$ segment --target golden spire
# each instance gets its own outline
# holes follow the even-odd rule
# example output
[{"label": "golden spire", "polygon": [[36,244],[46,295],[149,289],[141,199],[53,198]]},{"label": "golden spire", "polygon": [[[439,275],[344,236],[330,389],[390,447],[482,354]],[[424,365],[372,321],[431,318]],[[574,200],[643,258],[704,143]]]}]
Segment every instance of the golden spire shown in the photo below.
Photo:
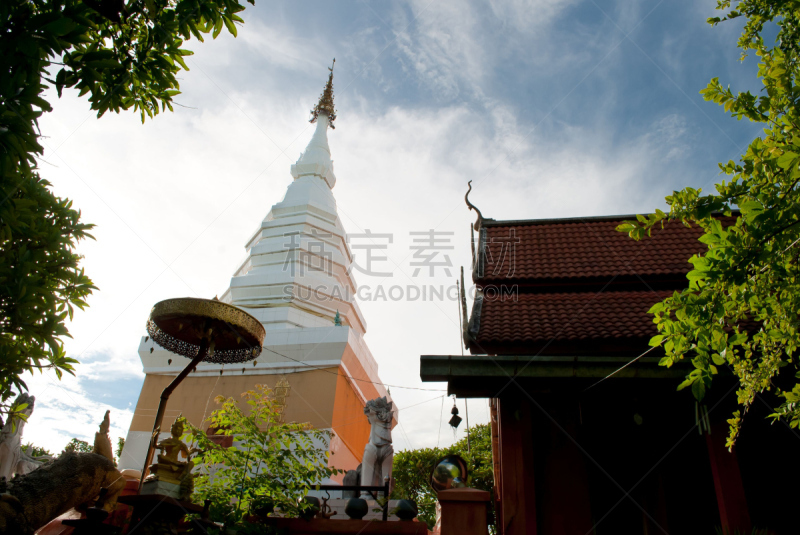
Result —
[{"label": "golden spire", "polygon": [[330,72],[328,80],[318,103],[315,108],[311,110],[312,116],[310,122],[315,123],[320,113],[324,113],[328,116],[329,124],[332,129],[335,129],[334,123],[336,116],[333,99],[333,87],[332,83],[333,77],[333,68],[335,64],[335,57],[332,65],[329,69]]}]

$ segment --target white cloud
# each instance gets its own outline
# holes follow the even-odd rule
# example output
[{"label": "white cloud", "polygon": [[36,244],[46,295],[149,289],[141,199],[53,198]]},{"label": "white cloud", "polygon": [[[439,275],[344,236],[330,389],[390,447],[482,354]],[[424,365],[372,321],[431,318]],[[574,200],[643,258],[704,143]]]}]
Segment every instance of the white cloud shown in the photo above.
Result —
[{"label": "white cloud", "polygon": [[479,32],[480,21],[472,6],[466,3],[428,2],[413,2],[411,15],[395,18],[395,32],[400,60],[406,70],[412,72],[423,83],[430,87],[439,100],[445,101],[458,97],[465,81],[469,93],[478,88],[485,73],[485,52],[475,34]]},{"label": "white cloud", "polygon": [[[81,388],[79,378],[66,376],[60,381],[56,379],[54,374],[47,372],[26,379],[31,392],[36,398],[33,412],[23,431],[23,442],[29,442],[46,449],[57,455],[72,438],[77,438],[93,444],[95,435],[107,409],[111,411],[110,419],[111,425],[109,433],[114,449],[116,449],[117,437],[126,437],[134,409],[121,409],[99,401]],[[108,385],[111,389],[114,383],[113,376],[108,378]]]},{"label": "white cloud", "polygon": [[294,71],[307,72],[312,69],[321,67],[316,58],[323,56],[324,46],[313,32],[299,34],[286,27],[270,26],[259,20],[249,19],[246,23],[247,31],[242,31],[240,37],[248,46],[252,53],[265,59],[275,66]]},{"label": "white cloud", "polygon": [[522,32],[533,32],[545,27],[549,24],[560,14],[576,2],[575,0],[490,0],[491,11],[503,24]]}]

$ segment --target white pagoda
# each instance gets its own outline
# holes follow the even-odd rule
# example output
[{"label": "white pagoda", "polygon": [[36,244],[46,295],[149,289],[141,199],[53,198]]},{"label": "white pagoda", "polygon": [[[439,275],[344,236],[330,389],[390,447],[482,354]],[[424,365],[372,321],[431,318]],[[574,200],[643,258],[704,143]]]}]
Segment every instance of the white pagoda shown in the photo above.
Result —
[{"label": "white pagoda", "polygon": [[[241,308],[259,319],[266,329],[263,352],[256,361],[240,365],[200,364],[171,395],[164,420],[169,423],[180,413],[197,427],[206,428],[205,420],[216,407],[214,396],[236,397],[260,383],[276,388],[284,404],[284,421],[310,422],[315,428],[331,430],[333,437],[329,445],[331,467],[354,470],[360,461],[371,430],[362,410],[367,400],[388,395],[378,376],[378,367],[365,342],[366,322],[355,300],[356,284],[350,272],[352,257],[332,192],[336,182],[327,135],[336,117],[333,102],[333,70],[312,116],[316,129],[305,151],[291,168],[292,180],[281,203],[274,204],[246,244],[247,258],[232,276],[229,288],[219,299]],[[169,352],[143,336],[138,350],[146,375],[120,460],[120,468],[140,469],[144,459],[161,391],[185,365],[185,359]]]}]

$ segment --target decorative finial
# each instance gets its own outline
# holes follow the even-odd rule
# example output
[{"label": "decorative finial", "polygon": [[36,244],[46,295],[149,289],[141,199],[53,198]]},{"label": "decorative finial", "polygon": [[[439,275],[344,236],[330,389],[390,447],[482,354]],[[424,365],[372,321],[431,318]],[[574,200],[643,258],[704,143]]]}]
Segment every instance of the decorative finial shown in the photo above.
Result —
[{"label": "decorative finial", "polygon": [[310,122],[315,123],[320,113],[324,113],[328,116],[329,124],[332,129],[335,129],[334,122],[336,118],[335,108],[334,110],[333,89],[332,81],[333,79],[333,69],[335,65],[335,59],[334,57],[332,65],[329,69],[330,72],[328,80],[318,103],[315,108],[311,110],[312,116]]},{"label": "decorative finial", "polygon": [[469,200],[468,196],[472,189],[471,183],[471,179],[468,183],[468,190],[465,196],[465,201],[469,209],[476,211],[478,216],[476,221],[473,226],[474,230],[479,231],[483,220],[484,219],[479,209],[472,204]]},{"label": "decorative finial", "polygon": [[337,311],[334,320],[334,325],[337,326],[342,326],[342,324],[340,314],[338,310]]}]

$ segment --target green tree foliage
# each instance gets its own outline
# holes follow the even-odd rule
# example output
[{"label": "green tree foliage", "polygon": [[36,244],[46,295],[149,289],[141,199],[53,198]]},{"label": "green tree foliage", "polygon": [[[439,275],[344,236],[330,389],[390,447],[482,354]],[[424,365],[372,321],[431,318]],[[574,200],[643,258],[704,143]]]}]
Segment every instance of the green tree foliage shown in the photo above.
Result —
[{"label": "green tree foliage", "polygon": [[426,523],[432,530],[435,520],[436,495],[430,486],[430,476],[437,461],[446,455],[455,454],[460,455],[467,463],[469,471],[469,479],[466,484],[470,487],[492,492],[494,487],[491,441],[491,429],[489,424],[481,424],[470,427],[470,451],[468,451],[466,436],[448,448],[427,448],[400,451],[394,455],[392,476],[394,480],[392,499],[413,499],[418,505],[419,520]]},{"label": "green tree foliage", "polygon": [[118,437],[117,446],[115,453],[117,459],[121,459],[121,454],[125,444],[125,438],[123,437]]},{"label": "green tree foliage", "polygon": [[197,467],[193,500],[201,504],[206,499],[211,499],[211,519],[228,527],[239,526],[245,528],[244,516],[261,507],[270,505],[291,516],[298,516],[307,505],[298,501],[324,479],[340,472],[327,466],[327,448],[323,449],[317,445],[329,442],[330,432],[313,429],[308,423],[285,423],[281,421],[281,410],[268,387],[256,384],[256,389],[242,394],[247,406],[246,412],[234,398],[217,397],[215,401],[222,406],[208,418],[208,423],[220,434],[234,437],[234,445],[227,448],[216,445],[202,430],[190,425],[184,439],[200,451],[194,461]]},{"label": "green tree foliage", "polygon": [[143,120],[171,107],[174,96],[179,93],[178,72],[187,68],[183,58],[192,53],[182,47],[185,40],[211,33],[216,38],[224,27],[235,36],[243,7],[237,0],[5,0],[0,3],[0,212],[0,413],[16,412],[11,407],[13,393],[27,390],[22,374],[51,368],[60,379],[63,372],[73,373],[75,360],[66,356],[61,338],[69,335],[66,325],[76,306],[82,310],[95,287],[80,267],[80,257],[74,250],[79,241],[89,237],[92,225],[80,222],[80,214],[68,199],[58,198],[37,171],[37,158],[44,154],[39,140],[38,119],[53,108],[45,98],[47,89],[54,86],[60,96],[64,88],[74,88],[87,97],[98,117],[110,110],[116,112],[133,108]]},{"label": "green tree foliage", "polygon": [[67,444],[62,452],[91,453],[93,450],[93,446],[87,442],[76,438],[72,438],[68,444]]},{"label": "green tree foliage", "polygon": [[[80,257],[73,251],[77,242],[89,236],[91,226],[79,222],[80,213],[72,208],[71,201],[54,196],[47,182],[32,172],[15,170],[0,151],[0,162],[3,172],[0,182],[0,287],[0,413],[16,412],[16,416],[25,417],[22,407],[10,410],[16,392],[28,390],[21,374],[51,368],[59,379],[64,371],[72,373],[75,360],[66,356],[60,337],[69,336],[65,322],[73,314],[73,307],[84,308],[85,298],[95,288],[79,266]],[[0,145],[4,135],[0,123]]]},{"label": "green tree foliage", "polygon": [[22,446],[22,450],[31,457],[35,458],[47,456],[48,457],[52,457],[53,455],[50,451],[44,448],[35,445],[31,443],[27,443]]},{"label": "green tree foliage", "polygon": [[[734,117],[764,124],[764,135],[752,141],[739,161],[720,164],[721,172],[728,177],[717,184],[714,194],[687,187],[666,198],[670,213],[658,212],[623,224],[618,228],[637,240],[649,235],[652,229],[668,220],[679,220],[688,225],[698,225],[705,231],[700,240],[708,246],[708,252],[690,259],[689,287],[651,308],[659,332],[650,345],[662,345],[666,353],[661,365],[670,366],[683,359],[690,359],[694,367],[679,388],[690,387],[695,397],[701,401],[721,366],[730,369],[738,380],[738,403],[744,408],[733,415],[728,443],[732,447],[740,430],[742,414],[763,395],[770,394],[774,419],[783,419],[795,428],[800,424],[800,385],[797,380],[797,350],[800,339],[800,89],[798,85],[800,1],[742,0],[731,10],[731,0],[717,2],[725,16],[709,19],[711,25],[741,17],[746,21],[738,44],[743,56],[753,50],[759,59],[758,76],[764,86],[758,96],[747,92],[735,94],[715,77],[701,93],[706,100],[716,102]],[[768,27],[778,28],[775,44],[765,42],[761,33]],[[719,212],[736,217],[733,226],[723,226],[714,215]]]}]

